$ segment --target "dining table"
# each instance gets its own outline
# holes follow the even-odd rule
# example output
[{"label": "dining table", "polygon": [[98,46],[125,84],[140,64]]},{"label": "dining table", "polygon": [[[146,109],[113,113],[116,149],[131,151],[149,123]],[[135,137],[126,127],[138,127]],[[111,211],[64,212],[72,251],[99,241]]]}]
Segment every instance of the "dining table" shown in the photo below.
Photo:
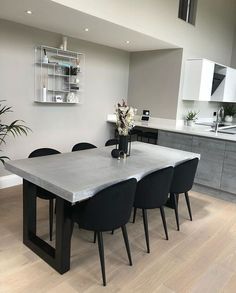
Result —
[{"label": "dining table", "polygon": [[[132,142],[131,155],[125,158],[116,159],[111,156],[111,152],[114,146],[104,147],[40,157],[31,158],[16,160],[12,160],[5,163],[5,168],[9,171],[23,178],[23,243],[52,267],[62,275],[70,269],[71,229],[72,225],[71,214],[71,210],[73,205],[82,201],[87,200],[106,187],[130,178],[136,178],[138,181],[148,174],[163,168],[171,166],[175,166],[185,161],[195,158],[200,158],[199,154],[160,146],[141,142]],[[56,195],[56,220],[55,243],[54,247],[37,235],[37,223],[36,219],[37,209],[37,199],[36,192],[37,186],[42,188]]]}]

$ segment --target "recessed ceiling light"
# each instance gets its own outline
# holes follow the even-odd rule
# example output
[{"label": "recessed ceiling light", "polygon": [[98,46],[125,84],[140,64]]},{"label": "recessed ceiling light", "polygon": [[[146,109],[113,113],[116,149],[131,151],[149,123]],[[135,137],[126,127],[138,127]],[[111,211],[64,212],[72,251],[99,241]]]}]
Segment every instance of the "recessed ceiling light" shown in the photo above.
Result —
[{"label": "recessed ceiling light", "polygon": [[124,42],[127,44],[130,44],[130,41],[128,40]]},{"label": "recessed ceiling light", "polygon": [[25,12],[30,15],[32,14],[32,11],[30,10],[26,10]]},{"label": "recessed ceiling light", "polygon": [[87,32],[89,31],[89,28],[84,28],[84,31]]}]

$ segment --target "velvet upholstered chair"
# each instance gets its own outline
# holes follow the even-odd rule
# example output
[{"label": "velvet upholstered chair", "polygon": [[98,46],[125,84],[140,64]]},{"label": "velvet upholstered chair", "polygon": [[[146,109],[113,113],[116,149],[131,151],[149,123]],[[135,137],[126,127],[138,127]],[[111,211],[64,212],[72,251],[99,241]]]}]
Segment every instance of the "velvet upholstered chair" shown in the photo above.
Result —
[{"label": "velvet upholstered chair", "polygon": [[143,219],[144,228],[147,248],[147,252],[150,253],[150,251],[148,225],[147,210],[152,209],[160,209],[163,224],[166,238],[168,241],[168,233],[165,216],[164,207],[168,199],[168,196],[170,189],[173,173],[173,167],[169,167],[154,172],[148,175],[143,178],[138,182],[137,187],[134,204],[134,208],[133,223],[135,222],[136,213],[137,209],[142,209]]},{"label": "velvet upholstered chair", "polygon": [[125,181],[124,181],[108,187],[99,192],[90,199],[74,206],[72,212],[72,221],[78,223],[80,228],[96,232],[98,240],[98,244],[101,267],[102,272],[103,284],[105,287],[106,283],[105,264],[104,255],[103,236],[103,232],[110,231],[121,227],[130,265],[132,265],[132,261],[126,226],[130,218],[134,200],[137,182],[136,179],[130,179]]}]

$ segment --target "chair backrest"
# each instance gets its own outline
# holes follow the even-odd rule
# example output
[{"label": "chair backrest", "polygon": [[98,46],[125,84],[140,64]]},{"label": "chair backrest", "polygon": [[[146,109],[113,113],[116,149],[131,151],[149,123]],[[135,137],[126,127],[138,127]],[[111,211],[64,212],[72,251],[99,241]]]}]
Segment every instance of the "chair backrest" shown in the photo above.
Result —
[{"label": "chair backrest", "polygon": [[76,151],[80,151],[89,149],[98,148],[94,145],[86,142],[81,142],[83,143],[79,143],[73,146],[72,151],[72,152]]},{"label": "chair backrest", "polygon": [[[57,154],[60,154],[60,152],[54,149],[50,148],[39,148],[30,153],[29,158],[45,156]],[[47,200],[55,198],[56,196],[52,194],[48,191],[38,186],[37,187],[37,196],[39,197]]]},{"label": "chair backrest", "polygon": [[60,154],[60,152],[54,149],[50,148],[41,148],[37,149],[30,153],[29,158],[44,156],[58,154]]},{"label": "chair backrest", "polygon": [[78,220],[80,227],[88,230],[97,231],[108,231],[119,228],[124,225],[128,222],[130,218],[134,200],[137,182],[136,179],[132,178],[121,182],[106,188],[102,190],[90,199],[86,201],[79,204],[79,210],[77,210],[77,214],[75,216]]},{"label": "chair backrest", "polygon": [[174,167],[174,173],[170,190],[171,193],[183,193],[188,192],[192,188],[197,168],[199,160],[200,159],[196,158],[184,162]]},{"label": "chair backrest", "polygon": [[138,182],[137,187],[134,204],[134,207],[146,209],[158,208],[164,205],[167,201],[174,170],[174,167],[169,167],[162,169],[149,174],[143,178]]},{"label": "chair backrest", "polygon": [[105,147],[106,146],[118,145],[119,142],[118,139],[114,138],[115,139],[110,139],[105,143]]}]

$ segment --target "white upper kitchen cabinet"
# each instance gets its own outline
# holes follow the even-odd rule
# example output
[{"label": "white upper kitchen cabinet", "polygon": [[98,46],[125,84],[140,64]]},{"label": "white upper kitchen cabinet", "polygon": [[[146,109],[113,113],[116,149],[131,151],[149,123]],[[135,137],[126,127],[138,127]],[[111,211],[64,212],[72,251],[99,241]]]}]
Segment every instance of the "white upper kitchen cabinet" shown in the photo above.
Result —
[{"label": "white upper kitchen cabinet", "polygon": [[186,61],[184,77],[183,92],[183,100],[192,100],[209,101],[211,100],[211,96],[213,80],[215,65],[215,63],[209,60],[203,59],[190,59]]},{"label": "white upper kitchen cabinet", "polygon": [[232,102],[236,103],[236,70],[232,68],[228,67],[226,67],[225,70],[225,76],[224,78],[218,87],[215,91],[212,96],[211,101],[224,102]]},{"label": "white upper kitchen cabinet", "polygon": [[209,60],[205,59],[188,59],[186,62],[184,77],[183,92],[183,100],[213,101],[216,102],[230,102],[236,103],[236,69],[235,69],[221,65]]}]

